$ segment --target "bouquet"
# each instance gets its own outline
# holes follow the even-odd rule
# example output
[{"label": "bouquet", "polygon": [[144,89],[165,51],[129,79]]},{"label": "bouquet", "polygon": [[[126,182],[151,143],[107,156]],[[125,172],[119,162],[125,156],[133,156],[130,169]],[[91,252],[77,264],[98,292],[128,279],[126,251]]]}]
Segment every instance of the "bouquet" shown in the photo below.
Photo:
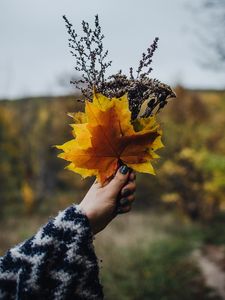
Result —
[{"label": "bouquet", "polygon": [[75,70],[81,72],[81,79],[71,81],[81,92],[83,98],[78,100],[84,102],[84,112],[72,113],[68,114],[73,118],[72,131],[73,139],[56,148],[62,150],[59,157],[69,162],[67,169],[80,174],[84,178],[88,176],[96,176],[98,181],[103,184],[113,176],[120,165],[125,164],[134,170],[140,172],[155,174],[152,161],[160,156],[155,151],[163,146],[161,139],[162,131],[156,120],[156,116],[167,103],[169,99],[175,97],[175,94],[169,86],[155,79],[150,78],[152,58],[157,47],[159,38],[155,38],[152,44],[143,54],[136,71],[131,67],[128,76],[121,71],[106,78],[106,72],[113,62],[108,60],[108,50],[104,50],[103,44],[104,36],[101,30],[98,16],[95,16],[95,24],[93,30],[87,22],[82,21],[83,36],[78,36],[72,25],[64,15],[64,18],[69,36],[69,46],[72,54],[75,59]]}]

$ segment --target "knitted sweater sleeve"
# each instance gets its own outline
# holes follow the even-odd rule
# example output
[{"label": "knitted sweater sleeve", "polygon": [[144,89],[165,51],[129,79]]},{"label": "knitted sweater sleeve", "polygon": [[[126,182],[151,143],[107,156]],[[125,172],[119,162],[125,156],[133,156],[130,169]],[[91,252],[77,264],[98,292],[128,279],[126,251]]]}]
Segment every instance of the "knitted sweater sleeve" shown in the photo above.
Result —
[{"label": "knitted sweater sleeve", "polygon": [[74,205],[59,213],[57,217],[51,220],[44,226],[31,238],[9,250],[4,257],[0,258],[0,299],[29,299],[33,300],[38,299],[60,299],[76,299],[80,300],[89,299],[103,299],[102,290],[98,277],[99,273],[98,265],[92,242],[93,238],[88,219],[81,211],[79,206]]}]

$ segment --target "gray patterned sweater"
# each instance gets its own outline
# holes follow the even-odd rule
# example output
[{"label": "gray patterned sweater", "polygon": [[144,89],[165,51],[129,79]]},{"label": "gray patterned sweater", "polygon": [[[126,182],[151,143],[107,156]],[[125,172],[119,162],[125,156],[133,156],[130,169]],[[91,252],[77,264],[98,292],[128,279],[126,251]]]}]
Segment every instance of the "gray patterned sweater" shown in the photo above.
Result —
[{"label": "gray patterned sweater", "polygon": [[0,258],[0,299],[13,299],[22,300],[27,299],[31,300],[42,299],[60,300],[75,299],[81,300],[88,299],[103,299],[102,288],[99,282],[99,272],[97,260],[92,243],[93,237],[88,219],[81,211],[78,206],[74,205],[59,213],[57,217],[51,220],[44,226],[31,238],[9,250],[4,257]]}]

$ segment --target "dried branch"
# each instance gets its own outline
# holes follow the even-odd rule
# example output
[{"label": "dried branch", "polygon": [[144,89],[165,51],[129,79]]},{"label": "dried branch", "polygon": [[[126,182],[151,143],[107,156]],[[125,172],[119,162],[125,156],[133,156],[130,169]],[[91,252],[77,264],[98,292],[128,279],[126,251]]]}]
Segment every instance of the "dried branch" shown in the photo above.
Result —
[{"label": "dried branch", "polygon": [[[151,47],[147,48],[147,53],[144,52],[142,55],[142,58],[139,63],[139,67],[138,67],[136,79],[147,76],[151,73],[152,69],[153,70],[151,66],[152,60],[152,58],[158,46],[158,43],[159,39],[160,38],[156,37],[153,42],[150,46]],[[145,70],[147,71],[144,71]]]},{"label": "dried branch", "polygon": [[[70,52],[75,59],[75,70],[82,73],[82,80],[76,80],[71,82],[80,90],[85,97],[91,100],[93,85],[97,88],[99,84],[103,84],[105,80],[105,75],[107,68],[112,65],[112,61],[106,61],[108,54],[108,50],[104,51],[103,46],[103,42],[104,36],[101,31],[101,27],[99,21],[98,15],[95,16],[95,27],[93,31],[87,22],[83,21],[82,26],[84,36],[78,37],[78,35],[73,28],[73,26],[64,15],[63,18],[65,20],[67,31],[70,37],[69,40],[69,46],[71,50]],[[83,84],[87,84],[85,88],[81,88],[85,85]]]}]

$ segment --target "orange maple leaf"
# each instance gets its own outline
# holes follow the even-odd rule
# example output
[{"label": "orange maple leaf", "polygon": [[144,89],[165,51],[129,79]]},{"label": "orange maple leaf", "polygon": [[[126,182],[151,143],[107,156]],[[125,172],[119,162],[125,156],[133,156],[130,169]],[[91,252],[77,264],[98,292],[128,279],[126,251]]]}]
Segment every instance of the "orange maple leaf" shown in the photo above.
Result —
[{"label": "orange maple leaf", "polygon": [[109,99],[101,94],[94,93],[92,104],[87,101],[85,105],[85,113],[79,113],[72,115],[76,124],[72,124],[74,139],[62,145],[56,147],[64,151],[58,156],[70,162],[67,168],[85,177],[93,175],[97,176],[98,181],[102,184],[113,175],[121,164],[125,164],[137,171],[154,174],[154,170],[151,164],[152,159],[159,157],[154,151],[163,146],[161,140],[161,130],[153,117],[138,119],[132,124],[128,100],[126,95],[120,98],[115,98]]}]

